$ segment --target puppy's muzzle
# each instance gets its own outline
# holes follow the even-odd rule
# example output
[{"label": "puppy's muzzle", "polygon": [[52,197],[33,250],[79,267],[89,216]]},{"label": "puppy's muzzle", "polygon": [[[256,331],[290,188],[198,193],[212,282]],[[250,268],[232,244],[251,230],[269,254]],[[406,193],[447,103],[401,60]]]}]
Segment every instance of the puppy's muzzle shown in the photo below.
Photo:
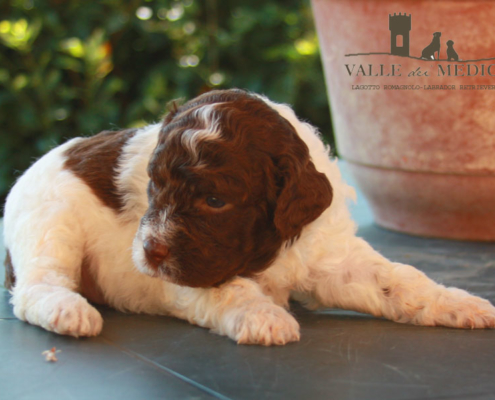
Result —
[{"label": "puppy's muzzle", "polygon": [[144,240],[143,246],[144,252],[147,260],[151,265],[155,267],[159,267],[168,257],[170,252],[168,246],[155,240],[151,239]]}]

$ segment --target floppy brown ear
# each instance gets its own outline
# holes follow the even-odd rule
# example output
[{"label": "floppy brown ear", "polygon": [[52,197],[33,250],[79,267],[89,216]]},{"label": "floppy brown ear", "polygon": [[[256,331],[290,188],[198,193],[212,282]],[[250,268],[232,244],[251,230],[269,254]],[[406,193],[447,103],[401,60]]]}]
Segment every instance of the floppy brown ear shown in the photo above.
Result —
[{"label": "floppy brown ear", "polygon": [[305,144],[298,138],[301,143],[297,144],[297,149],[279,157],[277,164],[279,175],[279,181],[281,186],[274,215],[274,223],[283,240],[291,241],[299,236],[304,226],[318,218],[324,210],[330,206],[333,196],[332,186],[325,175],[317,171],[309,156],[309,152]]}]

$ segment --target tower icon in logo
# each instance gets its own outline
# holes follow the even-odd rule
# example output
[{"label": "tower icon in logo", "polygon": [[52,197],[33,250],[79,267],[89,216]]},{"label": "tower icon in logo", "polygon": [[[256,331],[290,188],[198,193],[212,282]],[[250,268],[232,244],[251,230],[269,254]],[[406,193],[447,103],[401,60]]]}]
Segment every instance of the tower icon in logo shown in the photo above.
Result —
[{"label": "tower icon in logo", "polygon": [[411,15],[407,15],[406,13],[397,15],[395,12],[394,15],[389,14],[389,28],[391,32],[391,54],[401,56],[409,56],[409,47],[410,43],[409,40],[409,36],[411,28]]}]

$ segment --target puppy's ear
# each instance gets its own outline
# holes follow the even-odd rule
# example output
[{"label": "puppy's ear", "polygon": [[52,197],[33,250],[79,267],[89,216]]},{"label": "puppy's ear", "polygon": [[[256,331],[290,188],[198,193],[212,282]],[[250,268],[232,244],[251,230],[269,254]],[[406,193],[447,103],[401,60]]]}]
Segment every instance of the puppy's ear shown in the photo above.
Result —
[{"label": "puppy's ear", "polygon": [[274,223],[283,240],[291,241],[299,236],[304,226],[319,217],[323,211],[329,207],[332,201],[333,193],[330,183],[325,175],[317,171],[313,163],[310,159],[308,148],[302,140],[297,137],[294,143],[285,154],[281,155],[276,162],[278,173],[279,193],[274,215]]}]

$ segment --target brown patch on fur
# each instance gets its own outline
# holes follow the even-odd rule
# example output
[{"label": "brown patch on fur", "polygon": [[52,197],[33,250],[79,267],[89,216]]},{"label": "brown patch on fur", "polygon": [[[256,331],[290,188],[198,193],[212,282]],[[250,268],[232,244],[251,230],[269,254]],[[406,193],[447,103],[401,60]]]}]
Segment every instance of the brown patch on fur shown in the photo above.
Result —
[{"label": "brown patch on fur", "polygon": [[10,253],[7,249],[6,255],[5,262],[4,260],[5,272],[5,278],[4,285],[6,289],[11,290],[12,290],[15,285],[15,274],[13,266],[11,259]]},{"label": "brown patch on fur", "polygon": [[[177,283],[195,287],[217,286],[236,276],[252,276],[266,269],[274,260],[284,242],[291,242],[299,236],[304,226],[316,219],[332,202],[332,188],[325,175],[317,171],[310,157],[308,148],[290,123],[262,100],[244,91],[229,90],[209,92],[173,110],[165,119],[156,149],[151,159],[148,170],[151,179],[148,191],[150,207],[143,219],[152,225],[161,226],[160,211],[166,209],[171,228],[165,236],[151,239],[165,242],[169,248],[172,266],[178,270]],[[192,131],[206,129],[205,121],[193,112],[201,107],[215,103],[214,120],[218,122],[221,140],[199,139],[197,154],[192,153],[183,137]],[[230,206],[208,212],[208,207],[198,207],[209,195],[222,200]]]},{"label": "brown patch on fur", "polygon": [[93,274],[90,268],[90,259],[85,256],[82,262],[81,269],[80,294],[82,295],[92,303],[104,305],[107,304],[104,297],[103,292],[100,287],[97,283]]},{"label": "brown patch on fur", "polygon": [[71,147],[65,152],[66,160],[64,166],[85,182],[91,189],[96,196],[108,207],[118,212],[124,207],[122,194],[118,192],[115,181],[116,168],[118,160],[126,143],[133,137],[137,130],[135,129],[129,129],[118,131],[104,131],[92,137],[82,139]]}]

